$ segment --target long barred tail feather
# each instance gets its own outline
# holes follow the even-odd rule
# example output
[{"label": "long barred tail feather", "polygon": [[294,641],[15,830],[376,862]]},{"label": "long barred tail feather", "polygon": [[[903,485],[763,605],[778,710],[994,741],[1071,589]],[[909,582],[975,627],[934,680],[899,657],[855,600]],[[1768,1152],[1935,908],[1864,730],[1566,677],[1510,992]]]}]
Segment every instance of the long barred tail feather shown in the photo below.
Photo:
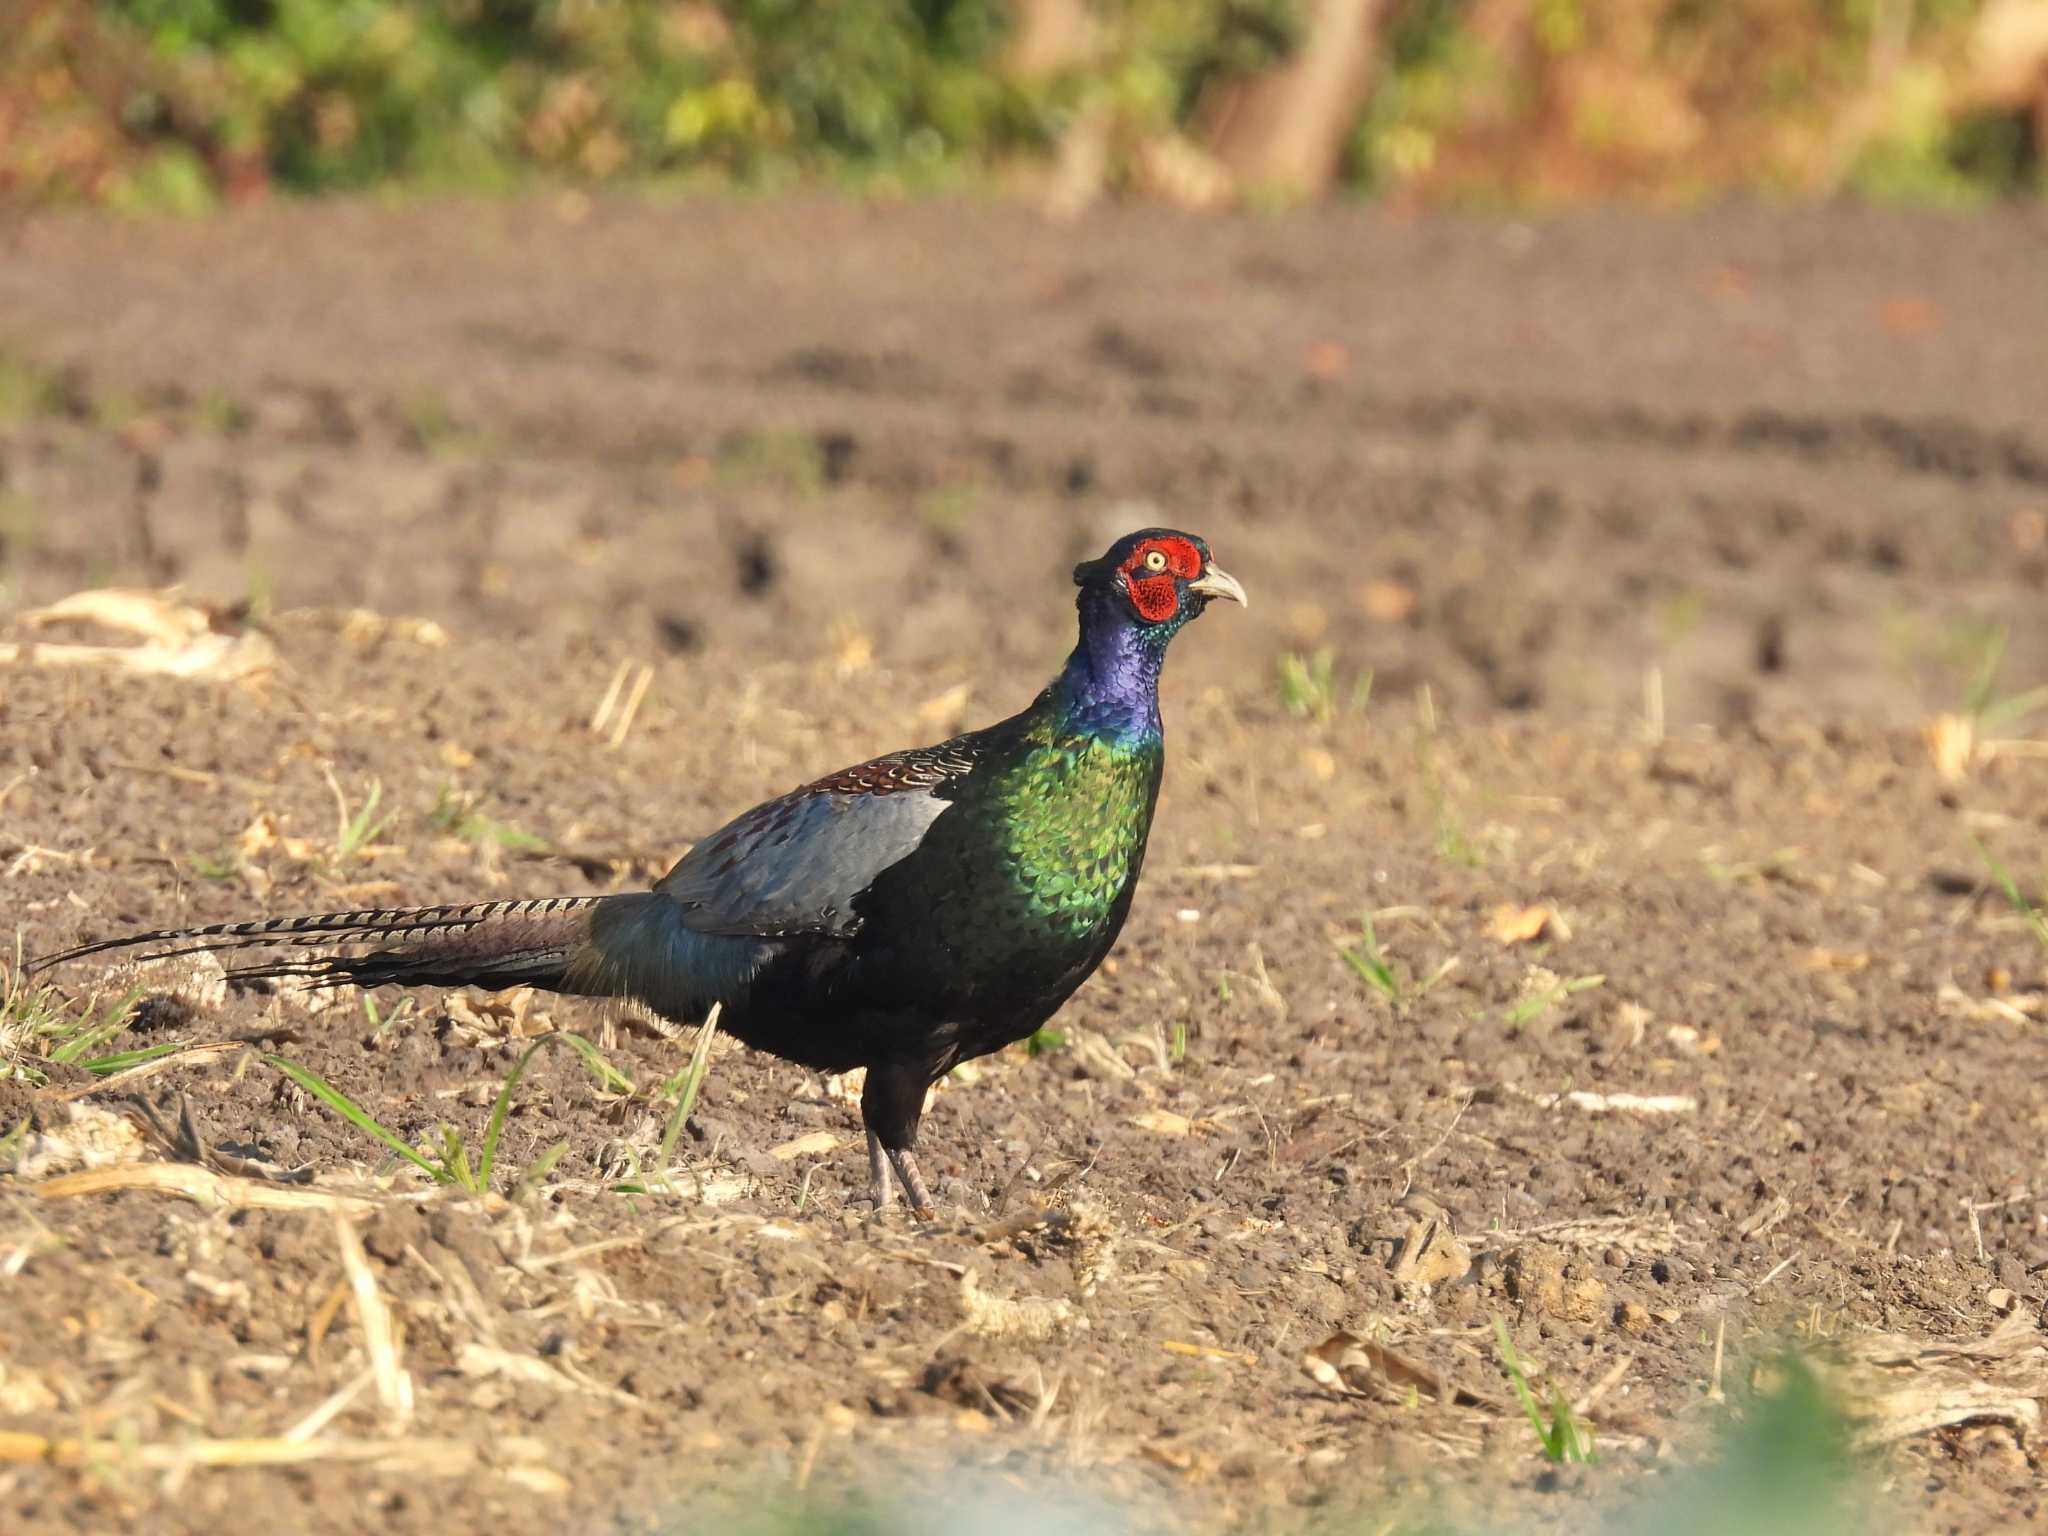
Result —
[{"label": "long barred tail feather", "polygon": [[583,896],[485,902],[402,909],[374,909],[166,929],[93,942],[30,961],[23,969],[31,975],[70,961],[115,950],[154,947],[136,959],[147,962],[207,951],[232,951],[255,947],[330,948],[375,944],[371,953],[288,957],[229,968],[230,979],[249,980],[294,977],[335,984],[371,987],[386,984],[504,988],[526,984],[564,991],[579,947],[588,941],[593,911],[603,904],[640,898]]}]

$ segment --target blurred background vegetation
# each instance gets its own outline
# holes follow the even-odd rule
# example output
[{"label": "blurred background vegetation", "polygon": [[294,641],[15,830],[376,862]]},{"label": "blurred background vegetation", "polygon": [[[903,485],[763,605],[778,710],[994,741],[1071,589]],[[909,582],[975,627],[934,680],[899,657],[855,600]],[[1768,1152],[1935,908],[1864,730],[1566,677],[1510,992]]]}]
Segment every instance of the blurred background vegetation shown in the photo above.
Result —
[{"label": "blurred background vegetation", "polygon": [[1618,196],[1677,203],[1731,192],[1953,202],[2041,194],[2048,125],[2048,0],[678,0],[0,0],[0,200],[194,212],[269,193],[665,182],[761,189],[826,179],[881,190],[992,185],[1075,206],[1102,196],[1154,196],[1197,205],[1341,195],[1522,206]]}]

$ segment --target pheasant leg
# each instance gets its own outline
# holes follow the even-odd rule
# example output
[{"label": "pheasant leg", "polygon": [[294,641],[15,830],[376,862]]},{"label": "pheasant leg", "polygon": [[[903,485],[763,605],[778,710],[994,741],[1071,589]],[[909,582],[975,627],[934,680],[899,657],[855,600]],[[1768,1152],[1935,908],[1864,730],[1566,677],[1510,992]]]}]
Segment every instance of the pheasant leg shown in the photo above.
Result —
[{"label": "pheasant leg", "polygon": [[892,1163],[912,1212],[920,1219],[930,1219],[934,1213],[934,1204],[917,1166],[913,1150],[907,1148],[887,1149],[888,1161]]},{"label": "pheasant leg", "polygon": [[924,1062],[914,1061],[878,1064],[869,1068],[863,1089],[862,1114],[868,1138],[871,1189],[879,1210],[891,1203],[890,1171],[916,1216],[928,1219],[934,1206],[912,1152],[925,1097],[934,1077]]},{"label": "pheasant leg", "polygon": [[886,1209],[894,1203],[895,1191],[889,1159],[876,1132],[870,1129],[866,1135],[871,1197],[877,1212]]}]

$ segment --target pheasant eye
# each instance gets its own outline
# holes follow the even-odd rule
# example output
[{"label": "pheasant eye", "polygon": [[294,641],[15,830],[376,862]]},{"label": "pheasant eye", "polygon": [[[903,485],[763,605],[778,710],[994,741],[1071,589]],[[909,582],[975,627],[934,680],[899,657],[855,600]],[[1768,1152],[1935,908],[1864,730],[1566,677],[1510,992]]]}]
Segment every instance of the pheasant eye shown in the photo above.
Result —
[{"label": "pheasant eye", "polygon": [[1147,570],[1153,572],[1164,571],[1170,562],[1165,551],[1156,548],[1146,553],[1144,560],[1144,564]]}]

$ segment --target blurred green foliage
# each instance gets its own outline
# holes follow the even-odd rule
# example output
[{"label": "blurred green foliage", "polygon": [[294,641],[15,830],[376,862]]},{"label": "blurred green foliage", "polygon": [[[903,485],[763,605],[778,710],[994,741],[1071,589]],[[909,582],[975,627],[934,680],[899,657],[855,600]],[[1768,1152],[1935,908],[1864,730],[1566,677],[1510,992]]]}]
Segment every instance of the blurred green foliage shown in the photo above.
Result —
[{"label": "blurred green foliage", "polygon": [[271,183],[307,192],[399,182],[495,188],[536,173],[593,180],[701,166],[750,175],[777,161],[912,167],[1027,144],[1042,131],[1037,110],[990,65],[1005,22],[996,0],[740,0],[723,6],[542,0],[0,0],[0,175],[31,194],[164,204],[178,209]]},{"label": "blurred green foliage", "polygon": [[813,7],[798,0],[741,0],[728,6],[577,3],[552,0],[103,0],[110,24],[139,31],[176,84],[165,95],[134,94],[121,107],[130,128],[175,132],[180,116],[172,91],[196,107],[204,143],[223,150],[260,149],[277,180],[307,191],[394,179],[493,184],[535,167],[601,178],[629,168],[651,172],[703,161],[746,172],[777,156],[916,163],[1029,137],[1031,112],[986,64],[1002,24],[991,0],[847,0]]},{"label": "blurred green foliage", "polygon": [[[1230,82],[1283,62],[1306,38],[1307,0],[1088,0],[1081,38],[1030,73],[1011,67],[1023,0],[0,0],[0,197],[190,212],[276,187],[305,193],[392,185],[498,190],[527,182],[687,177],[770,187],[822,176],[911,187],[973,181],[1013,162],[1048,159],[1068,127],[1088,116],[1113,120],[1111,184],[1130,145],[1169,134],[1201,143]],[[1948,200],[2039,185],[2041,156],[2020,102],[1959,112],[1955,85],[1968,64],[1967,30],[1985,0],[1538,0],[1502,9],[1458,0],[1388,0],[1375,78],[1351,132],[1345,179],[1366,192],[1519,202],[1614,194],[1680,196],[1734,186]]]}]

